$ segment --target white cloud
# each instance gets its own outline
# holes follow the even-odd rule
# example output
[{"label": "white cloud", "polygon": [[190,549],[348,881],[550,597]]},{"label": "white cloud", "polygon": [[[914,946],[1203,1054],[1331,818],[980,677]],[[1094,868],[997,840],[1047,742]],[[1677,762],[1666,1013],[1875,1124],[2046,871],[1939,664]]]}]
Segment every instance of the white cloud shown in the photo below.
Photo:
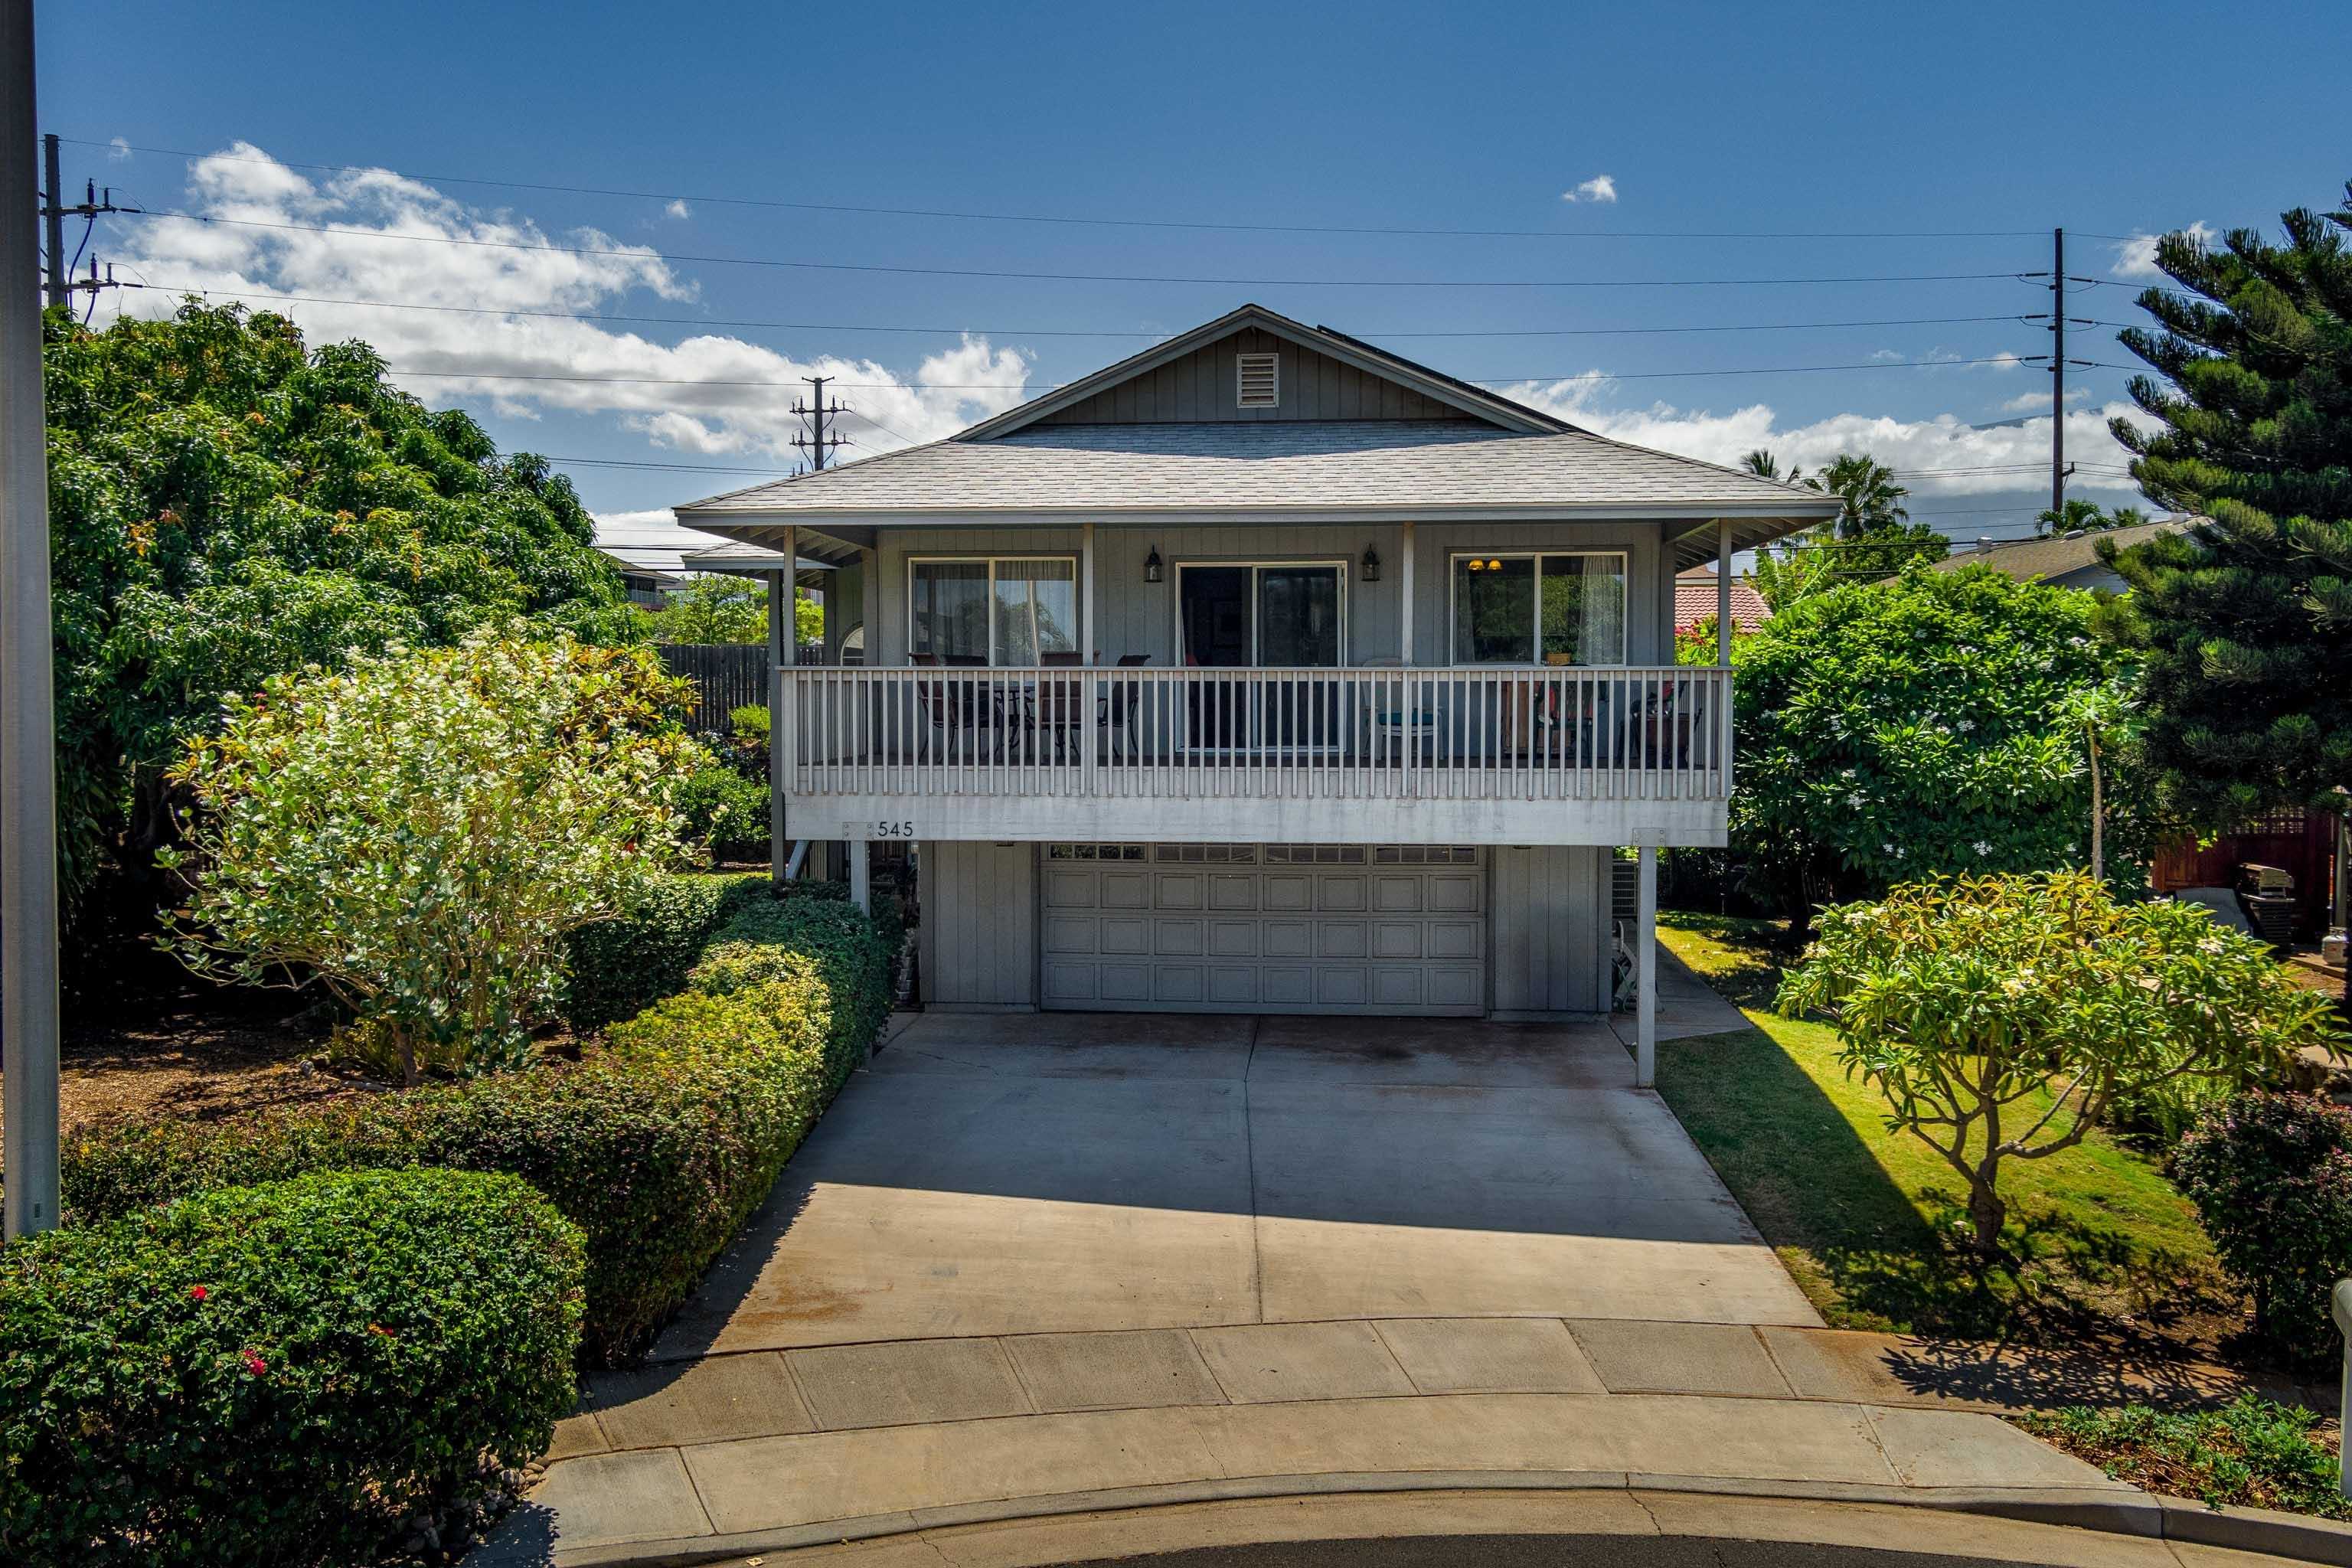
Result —
[{"label": "white cloud", "polygon": [[124,137],[118,135],[110,139],[107,156],[110,162],[127,162],[133,156],[132,148]]},{"label": "white cloud", "polygon": [[[2046,412],[2051,405],[2051,395],[2046,391],[2024,394],[2008,400],[2001,405],[2003,413],[2015,414]],[[2085,401],[2091,395],[2088,388],[2077,386],[2067,388],[2066,402],[2070,407]]]},{"label": "white cloud", "polygon": [[1613,176],[1602,174],[1582,182],[1562,195],[1561,200],[1570,203],[1581,202],[1605,204],[1614,204],[1619,197]]},{"label": "white cloud", "polygon": [[[2115,243],[2116,260],[2111,268],[2112,275],[2122,278],[2155,279],[2163,276],[2156,262],[2156,251],[2159,235],[2137,234],[2132,237]],[[2210,241],[2217,233],[2211,226],[2200,220],[2189,225],[2184,232],[2201,243]]]},{"label": "white cloud", "polygon": [[[548,410],[609,416],[657,444],[697,454],[766,458],[790,468],[802,422],[789,411],[805,375],[832,375],[839,397],[860,412],[842,424],[856,456],[939,437],[1021,402],[1030,366],[1021,353],[971,336],[908,367],[828,354],[802,359],[720,332],[693,332],[670,342],[570,315],[607,309],[639,291],[683,306],[698,292],[652,246],[626,244],[593,228],[550,236],[524,215],[471,207],[418,182],[379,169],[312,179],[242,142],[190,165],[191,210],[207,216],[304,227],[240,227],[152,218],[130,226],[113,258],[156,289],[120,291],[100,308],[157,316],[174,309],[184,288],[235,294],[292,317],[313,344],[358,338],[374,344],[405,388],[436,406],[467,398],[509,416],[534,417]],[[289,300],[287,296],[399,302],[446,309],[381,309]],[[562,313],[559,316],[478,314],[481,310]],[[368,237],[406,234],[462,244]],[[545,249],[559,243],[599,254]]]},{"label": "white cloud", "polygon": [[670,217],[682,220],[690,217],[691,210],[688,203],[681,198],[670,200],[664,208],[665,213]]},{"label": "white cloud", "polygon": [[[1610,409],[1594,402],[1608,384],[1591,374],[1549,384],[1529,383],[1505,389],[1503,395],[1550,411],[1600,435],[1731,467],[1758,447],[1771,450],[1785,469],[1792,466],[1810,471],[1845,453],[1866,453],[1895,469],[1916,495],[1989,494],[2031,489],[2048,462],[2052,431],[2047,415],[1983,426],[1948,414],[1917,420],[1845,413],[1801,426],[1781,426],[1769,405],[1756,403],[1723,413],[1676,408],[1662,403],[1640,409]],[[2069,411],[2065,429],[2068,457],[2084,467],[2074,482],[2076,489],[2137,494],[2127,477],[2105,470],[2130,458],[2107,428],[2110,417],[2137,413],[2130,404],[2114,403],[2095,410]]]}]

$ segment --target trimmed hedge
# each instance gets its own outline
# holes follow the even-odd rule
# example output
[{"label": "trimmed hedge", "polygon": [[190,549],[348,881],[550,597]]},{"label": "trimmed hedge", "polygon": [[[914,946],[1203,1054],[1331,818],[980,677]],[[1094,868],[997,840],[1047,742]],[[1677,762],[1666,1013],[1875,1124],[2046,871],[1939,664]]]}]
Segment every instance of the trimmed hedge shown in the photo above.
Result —
[{"label": "trimmed hedge", "polygon": [[745,905],[760,898],[770,885],[767,876],[678,875],[657,879],[622,918],[581,927],[568,937],[567,978],[562,1001],[562,1016],[576,1030],[588,1033],[636,1014],[660,998],[677,992],[714,932]]},{"label": "trimmed hedge", "polygon": [[199,1127],[170,1122],[127,1123],[75,1137],[65,1149],[65,1203],[76,1220],[117,1216],[183,1194],[331,1168],[427,1165],[507,1172],[528,1179],[586,1235],[587,1260],[583,1356],[592,1365],[623,1360],[640,1352],[760,1202],[822,1108],[860,1059],[887,1011],[887,964],[868,921],[836,895],[760,896],[761,879],[708,879],[751,889],[721,894],[719,907],[734,906],[699,981],[614,1027],[580,1060]]},{"label": "trimmed hedge", "polygon": [[52,1232],[0,1251],[0,1559],[32,1565],[366,1563],[380,1558],[414,1510],[441,1508],[479,1483],[484,1466],[518,1466],[542,1449],[575,1394],[572,1366],[582,1316],[581,1236],[542,1197],[511,1176],[422,1170],[314,1174],[275,1185],[212,1192],[101,1226]]}]

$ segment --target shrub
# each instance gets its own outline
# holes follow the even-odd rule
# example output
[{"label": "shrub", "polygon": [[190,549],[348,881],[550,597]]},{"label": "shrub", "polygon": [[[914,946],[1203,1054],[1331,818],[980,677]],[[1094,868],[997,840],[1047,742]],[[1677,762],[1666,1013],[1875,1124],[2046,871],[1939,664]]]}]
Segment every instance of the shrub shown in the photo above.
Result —
[{"label": "shrub", "polygon": [[247,1118],[210,1127],[172,1122],[129,1123],[85,1132],[68,1142],[64,1169],[68,1211],[79,1220],[115,1215],[185,1193],[325,1168],[425,1164],[512,1173],[537,1185],[587,1237],[585,1358],[596,1364],[639,1352],[759,1202],[824,1102],[861,1056],[888,1005],[880,990],[878,944],[860,912],[830,891],[774,900],[757,897],[761,879],[679,879],[713,884],[681,900],[685,909],[734,910],[724,930],[729,943],[782,944],[792,950],[724,995],[698,985],[615,1026],[579,1061]]},{"label": "shrub", "polygon": [[[700,991],[719,993],[761,980],[795,978],[806,972],[822,984],[828,1007],[823,1045],[829,1091],[852,1072],[886,1020],[892,1002],[893,953],[870,921],[837,890],[745,903],[716,937],[709,953],[688,978],[688,984]],[[833,889],[835,884],[794,884]]]},{"label": "shrub", "polygon": [[2163,1413],[2141,1404],[2099,1410],[2079,1406],[2018,1416],[2019,1424],[2056,1446],[2101,1467],[2108,1475],[2160,1493],[2196,1497],[2213,1509],[2233,1506],[2283,1510],[2341,1520],[2352,1514],[2352,1507],[2338,1491],[2336,1444],[2327,1441],[2315,1412],[2247,1394],[2219,1409]]},{"label": "shrub", "polygon": [[420,1065],[514,1067],[528,1058],[532,1026],[552,1013],[569,931],[617,914],[646,879],[682,855],[673,803],[692,743],[667,729],[685,691],[647,648],[604,650],[482,632],[452,649],[357,658],[350,674],[273,678],[258,700],[233,700],[220,733],[195,741],[175,778],[193,788],[203,810],[184,859],[197,874],[194,898],[170,923],[168,944],[196,972],[244,985],[317,979],[356,1016],[359,1041],[415,1081]]},{"label": "shrub", "polygon": [[688,875],[658,878],[639,891],[617,919],[578,928],[567,938],[566,975],[561,996],[561,1013],[575,1030],[592,1031],[635,1014],[684,986],[686,976],[716,931],[740,908],[766,893],[770,879],[764,873],[730,876]]},{"label": "shrub", "polygon": [[478,1482],[483,1465],[520,1465],[547,1446],[554,1420],[572,1405],[583,1278],[579,1234],[541,1197],[513,1177],[418,1171],[320,1173],[274,1185],[217,1191],[91,1228],[50,1232],[0,1254],[0,1557],[25,1564],[306,1563],[376,1560],[411,1510],[445,1505]]},{"label": "shrub", "polygon": [[1895,889],[1884,901],[1828,908],[1803,963],[1784,975],[1776,1005],[1784,1013],[1825,1012],[1835,1021],[1843,1063],[1885,1095],[1890,1127],[1912,1131],[1967,1182],[1974,1243],[1979,1254],[1997,1251],[2007,1210],[1997,1186],[2002,1160],[2043,1158],[2081,1142],[2119,1098],[2190,1079],[2236,1086],[2273,1068],[2299,1045],[2332,1037],[2326,999],[2292,984],[2260,942],[2215,925],[2203,907],[2169,900],[2122,906],[2086,875],[2066,873],[1932,880]]},{"label": "shrub", "polygon": [[2256,1092],[2240,1097],[2202,1120],[2184,1137],[2173,1158],[2176,1181],[2196,1205],[2220,1258],[2253,1299],[2257,1336],[2296,1364],[2314,1364],[2333,1355],[2340,1338],[2331,1325],[2328,1296],[2335,1281],[2352,1271],[2352,1114],[2318,1097],[2293,1092]]},{"label": "shrub", "polygon": [[708,846],[714,858],[723,858],[728,849],[764,851],[768,838],[770,798],[766,787],[713,756],[686,777],[677,803],[688,837]]},{"label": "shrub", "polygon": [[740,739],[755,740],[764,746],[770,738],[771,721],[769,708],[763,704],[746,704],[730,709],[728,718],[730,734]]}]

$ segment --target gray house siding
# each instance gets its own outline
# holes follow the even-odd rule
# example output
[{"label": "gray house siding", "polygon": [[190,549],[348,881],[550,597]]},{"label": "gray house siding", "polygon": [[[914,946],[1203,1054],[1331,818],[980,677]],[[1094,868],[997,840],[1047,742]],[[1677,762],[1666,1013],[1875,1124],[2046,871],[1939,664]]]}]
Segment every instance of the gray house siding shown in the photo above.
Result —
[{"label": "gray house siding", "polygon": [[1507,1016],[1606,1012],[1610,958],[1608,940],[1608,848],[1581,847],[1500,847],[1491,852],[1489,961],[1494,1014]]},{"label": "gray house siding", "polygon": [[[1176,568],[1183,563],[1342,561],[1348,567],[1348,662],[1396,658],[1401,651],[1399,612],[1403,587],[1402,531],[1395,526],[1315,525],[1097,529],[1096,647],[1107,664],[1127,654],[1146,654],[1154,667],[1176,661]],[[1646,520],[1572,523],[1424,523],[1414,530],[1415,665],[1438,668],[1451,662],[1451,558],[1475,551],[1619,551],[1628,556],[1627,663],[1671,664],[1673,575],[1664,563],[1664,526]],[[885,529],[879,536],[873,604],[845,617],[868,623],[866,662],[902,666],[907,660],[908,563],[911,557],[1030,555],[1079,556],[1082,538],[1079,528]],[[1381,581],[1364,584],[1360,563],[1368,546],[1381,556]],[[1145,560],[1155,548],[1163,560],[1163,582],[1144,582]]]},{"label": "gray house siding", "polygon": [[928,841],[919,847],[923,911],[918,944],[923,1001],[931,1005],[987,1010],[1027,1010],[1036,1005],[1035,891],[1036,854],[1034,845]]},{"label": "gray house siding", "polygon": [[[1036,421],[1050,425],[1384,419],[1467,419],[1467,414],[1391,380],[1366,372],[1262,330],[1250,327]],[[1280,355],[1278,405],[1271,408],[1237,405],[1237,355],[1270,351]]]}]

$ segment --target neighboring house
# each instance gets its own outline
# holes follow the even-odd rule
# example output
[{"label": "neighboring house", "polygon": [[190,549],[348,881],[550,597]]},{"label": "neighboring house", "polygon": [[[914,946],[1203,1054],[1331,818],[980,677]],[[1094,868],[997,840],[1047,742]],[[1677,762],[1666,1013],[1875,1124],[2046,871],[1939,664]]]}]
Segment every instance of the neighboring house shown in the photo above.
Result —
[{"label": "neighboring house", "polygon": [[1955,549],[1949,555],[1932,563],[1932,570],[1951,571],[1970,564],[1985,564],[2021,581],[2041,581],[2058,586],[2120,593],[2126,589],[2122,576],[2098,558],[2097,544],[2108,540],[2123,550],[2161,534],[2184,531],[2196,520],[2188,516],[2176,516],[2133,527],[2104,531],[2077,531],[2061,536],[2000,543],[1982,540],[1972,549]]},{"label": "neighboring house", "polygon": [[667,602],[667,596],[686,581],[686,574],[632,563],[609,552],[604,552],[619,571],[627,596],[632,603],[658,610]]},{"label": "neighboring house", "polygon": [[[861,629],[865,665],[781,671],[774,775],[790,839],[851,840],[851,878],[862,892],[871,841],[914,842],[920,864],[923,1000],[930,1007],[1566,1017],[1606,1013],[1613,1000],[1612,857],[1633,845],[1653,889],[1657,846],[1723,846],[1731,779],[1728,670],[1675,664],[1675,572],[1826,521],[1837,499],[1611,440],[1336,332],[1249,306],[943,440],[678,507],[680,522],[797,559],[843,565],[827,614]],[[1640,1071],[1649,1068],[1654,986],[1641,1000]],[[1651,952],[1647,920],[1623,945]]]},{"label": "neighboring house", "polygon": [[[1681,573],[1675,578],[1675,631],[1678,636],[1688,634],[1718,614],[1719,585],[1712,565]],[[1758,631],[1772,613],[1750,579],[1735,577],[1731,582],[1731,620],[1736,635],[1745,635]]]}]

